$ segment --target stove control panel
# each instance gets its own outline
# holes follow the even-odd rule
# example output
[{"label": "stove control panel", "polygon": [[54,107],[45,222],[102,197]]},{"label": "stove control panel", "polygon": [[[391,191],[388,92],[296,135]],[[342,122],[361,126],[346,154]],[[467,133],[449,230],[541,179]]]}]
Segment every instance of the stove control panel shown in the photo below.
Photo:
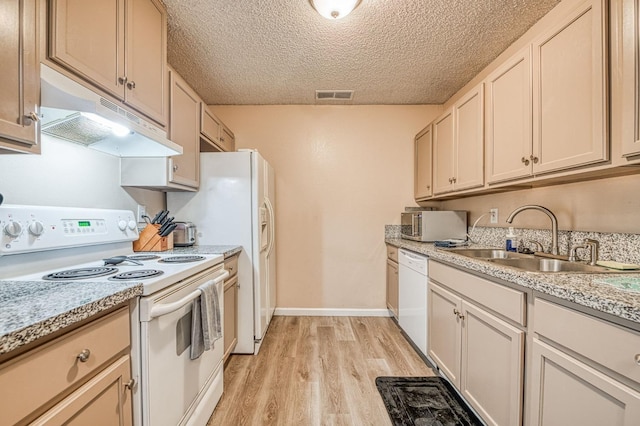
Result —
[{"label": "stove control panel", "polygon": [[[138,232],[133,211],[124,210],[92,209],[17,205],[0,205],[0,255],[15,254],[74,247],[131,241],[138,240]],[[133,222],[133,227],[129,226]]]}]

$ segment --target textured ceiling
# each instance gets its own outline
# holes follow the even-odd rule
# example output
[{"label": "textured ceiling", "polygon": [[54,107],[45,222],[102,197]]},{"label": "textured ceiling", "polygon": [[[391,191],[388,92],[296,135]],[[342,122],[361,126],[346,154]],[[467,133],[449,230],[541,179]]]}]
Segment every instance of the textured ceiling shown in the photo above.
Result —
[{"label": "textured ceiling", "polygon": [[322,18],[306,0],[164,0],[169,14],[168,61],[209,104],[315,104],[315,89],[343,89],[355,91],[352,104],[441,104],[450,97],[561,0],[364,0],[356,10],[342,20],[332,21]]}]

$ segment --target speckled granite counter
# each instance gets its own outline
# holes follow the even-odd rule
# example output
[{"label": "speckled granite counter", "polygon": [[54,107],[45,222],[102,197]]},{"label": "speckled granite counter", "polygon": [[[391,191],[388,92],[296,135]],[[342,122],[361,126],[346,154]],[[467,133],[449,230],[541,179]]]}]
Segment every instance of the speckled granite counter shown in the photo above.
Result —
[{"label": "speckled granite counter", "polygon": [[120,282],[101,283],[79,282],[17,281],[3,280],[0,283],[0,355],[4,354],[94,315],[138,296],[142,294],[142,283]]},{"label": "speckled granite counter", "polygon": [[[436,249],[433,244],[416,242],[399,238],[387,237],[384,242],[391,245],[424,254],[435,260],[441,261],[495,278],[509,282],[589,308],[627,320],[637,323],[640,328],[640,293],[634,293],[618,289],[609,285],[598,283],[605,275],[601,274],[571,273],[534,273],[513,269],[481,260],[474,259],[441,249]],[[640,274],[633,273],[617,274],[606,274],[606,278],[621,277],[640,277]]]},{"label": "speckled granite counter", "polygon": [[171,250],[163,252],[165,254],[175,253],[176,254],[220,254],[224,255],[225,259],[234,255],[238,253],[242,250],[242,246],[230,245],[196,245],[189,247],[175,247]]}]

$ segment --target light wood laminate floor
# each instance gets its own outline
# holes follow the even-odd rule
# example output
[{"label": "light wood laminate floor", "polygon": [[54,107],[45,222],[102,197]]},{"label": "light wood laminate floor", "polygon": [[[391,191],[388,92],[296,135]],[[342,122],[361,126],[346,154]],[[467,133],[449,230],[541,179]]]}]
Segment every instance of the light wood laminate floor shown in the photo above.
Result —
[{"label": "light wood laminate floor", "polygon": [[391,425],[375,383],[376,376],[430,376],[434,374],[419,357],[401,334],[399,328],[390,318],[368,317],[274,317],[258,356],[233,355],[225,366],[224,377],[224,393],[208,425]]}]

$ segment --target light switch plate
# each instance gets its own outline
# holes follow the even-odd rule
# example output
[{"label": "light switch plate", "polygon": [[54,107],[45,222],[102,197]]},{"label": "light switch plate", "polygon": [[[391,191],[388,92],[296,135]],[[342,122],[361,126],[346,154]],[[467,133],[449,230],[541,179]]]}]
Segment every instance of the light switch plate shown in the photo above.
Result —
[{"label": "light switch plate", "polygon": [[144,205],[137,205],[137,221],[138,223],[142,223],[145,222],[143,216],[146,215],[146,206]]}]

